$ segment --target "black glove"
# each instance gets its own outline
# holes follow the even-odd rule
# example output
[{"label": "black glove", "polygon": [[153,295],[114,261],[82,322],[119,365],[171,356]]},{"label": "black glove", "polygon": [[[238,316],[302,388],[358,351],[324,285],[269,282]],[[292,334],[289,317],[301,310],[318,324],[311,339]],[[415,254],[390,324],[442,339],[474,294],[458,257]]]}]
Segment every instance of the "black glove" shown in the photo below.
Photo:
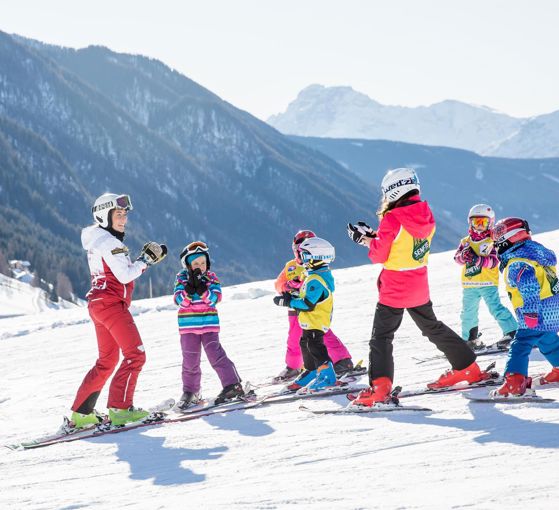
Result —
[{"label": "black glove", "polygon": [[376,237],[376,233],[370,226],[360,220],[356,225],[348,223],[347,228],[348,236],[356,243],[367,247],[367,241],[372,238]]},{"label": "black glove", "polygon": [[196,293],[201,296],[207,289],[208,284],[207,280],[202,272],[200,268],[197,268],[192,271],[191,278]]},{"label": "black glove", "polygon": [[167,253],[167,248],[165,244],[161,244],[152,241],[145,244],[143,247],[137,260],[141,261],[145,263],[149,266],[156,264],[160,262],[166,257]]},{"label": "black glove", "polygon": [[292,296],[288,293],[286,292],[279,296],[275,296],[273,299],[275,305],[289,307],[291,303]]},{"label": "black glove", "polygon": [[184,284],[185,290],[187,293],[187,294],[191,296],[195,294],[196,293],[196,289],[193,280],[192,282],[192,278],[189,278]]}]

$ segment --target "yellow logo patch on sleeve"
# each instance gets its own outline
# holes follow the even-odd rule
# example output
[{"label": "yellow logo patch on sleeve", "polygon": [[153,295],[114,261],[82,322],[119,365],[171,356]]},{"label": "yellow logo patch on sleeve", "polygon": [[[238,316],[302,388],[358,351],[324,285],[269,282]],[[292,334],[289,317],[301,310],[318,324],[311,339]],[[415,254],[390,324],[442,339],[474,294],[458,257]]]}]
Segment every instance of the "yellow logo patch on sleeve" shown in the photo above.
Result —
[{"label": "yellow logo patch on sleeve", "polygon": [[129,252],[128,248],[126,247],[117,247],[119,248],[115,248],[110,252],[114,255],[123,254],[128,254]]}]

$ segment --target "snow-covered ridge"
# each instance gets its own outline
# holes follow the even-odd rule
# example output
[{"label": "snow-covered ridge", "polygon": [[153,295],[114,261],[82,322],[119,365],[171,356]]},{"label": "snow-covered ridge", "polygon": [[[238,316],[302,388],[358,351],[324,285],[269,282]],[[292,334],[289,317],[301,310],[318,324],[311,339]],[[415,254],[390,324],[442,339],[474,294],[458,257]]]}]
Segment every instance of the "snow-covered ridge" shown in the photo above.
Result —
[{"label": "snow-covered ridge", "polygon": [[531,118],[516,118],[499,112],[486,106],[480,106],[453,100],[447,100],[427,106],[409,107],[384,105],[349,87],[326,87],[319,85],[311,85],[301,91],[285,112],[270,117],[267,122],[283,133],[304,136],[316,136],[321,137],[379,139],[466,149],[485,155],[519,158],[538,158],[559,156],[559,111]]}]

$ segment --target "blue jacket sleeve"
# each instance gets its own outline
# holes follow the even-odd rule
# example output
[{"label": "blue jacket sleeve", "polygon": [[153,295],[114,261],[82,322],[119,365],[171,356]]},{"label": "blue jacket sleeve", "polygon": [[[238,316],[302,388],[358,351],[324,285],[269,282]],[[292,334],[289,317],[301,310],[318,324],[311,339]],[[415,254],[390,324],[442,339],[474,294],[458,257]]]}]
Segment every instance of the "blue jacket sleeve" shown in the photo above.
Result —
[{"label": "blue jacket sleeve", "polygon": [[221,285],[217,279],[210,282],[207,289],[206,293],[201,297],[204,301],[214,307],[221,299],[222,295]]},{"label": "blue jacket sleeve", "polygon": [[179,272],[176,277],[174,288],[174,303],[180,306],[185,300],[190,301],[190,299],[185,289],[184,283],[188,279],[188,275],[184,274],[184,272]]},{"label": "blue jacket sleeve", "polygon": [[323,298],[328,296],[329,290],[322,285],[319,280],[313,280],[307,285],[305,298],[300,298],[292,299],[290,303],[290,307],[297,310],[308,311],[312,311],[315,307]]},{"label": "blue jacket sleeve", "polygon": [[535,274],[535,271],[533,267],[522,262],[513,262],[509,267],[508,277],[510,286],[516,287],[522,296],[524,303],[522,309],[523,313],[540,313],[541,306],[540,293],[540,286]]}]

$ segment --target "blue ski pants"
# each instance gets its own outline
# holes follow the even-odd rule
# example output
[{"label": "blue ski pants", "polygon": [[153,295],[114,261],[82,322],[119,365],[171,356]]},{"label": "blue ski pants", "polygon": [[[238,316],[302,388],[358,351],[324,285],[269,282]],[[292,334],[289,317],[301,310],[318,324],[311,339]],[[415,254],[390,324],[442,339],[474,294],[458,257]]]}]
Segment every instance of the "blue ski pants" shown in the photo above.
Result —
[{"label": "blue ski pants", "polygon": [[478,326],[478,314],[480,301],[483,297],[489,311],[497,321],[503,333],[504,334],[518,330],[518,324],[512,313],[501,303],[497,286],[488,286],[486,287],[471,287],[463,289],[463,303],[461,315],[462,327],[462,338],[468,341],[470,329]]},{"label": "blue ski pants", "polygon": [[519,329],[515,337],[510,346],[507,364],[506,363],[505,373],[516,373],[528,376],[528,369],[529,357],[532,350],[533,346],[537,346],[543,356],[550,362],[553,367],[559,367],[559,337],[555,332],[539,331],[531,329]]}]

